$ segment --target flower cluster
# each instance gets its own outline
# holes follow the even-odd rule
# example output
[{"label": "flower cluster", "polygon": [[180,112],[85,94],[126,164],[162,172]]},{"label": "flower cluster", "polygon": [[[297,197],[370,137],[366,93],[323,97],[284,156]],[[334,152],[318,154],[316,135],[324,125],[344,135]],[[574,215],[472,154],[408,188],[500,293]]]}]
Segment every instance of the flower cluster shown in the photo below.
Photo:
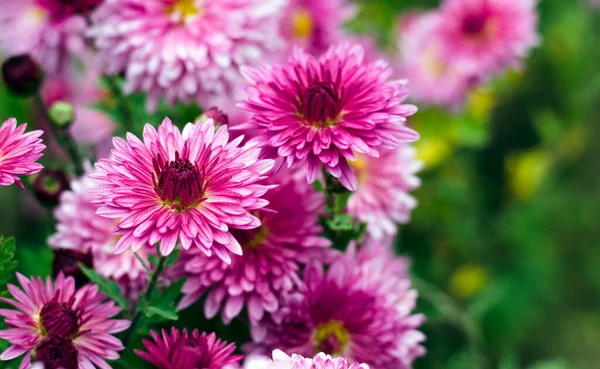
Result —
[{"label": "flower cluster", "polygon": [[420,102],[443,105],[453,108],[460,106],[469,90],[505,69],[520,66],[521,61],[540,40],[536,32],[537,14],[535,10],[537,0],[445,0],[437,11],[418,14],[411,14],[402,19],[399,26],[401,58],[400,71],[412,81],[414,98]]}]

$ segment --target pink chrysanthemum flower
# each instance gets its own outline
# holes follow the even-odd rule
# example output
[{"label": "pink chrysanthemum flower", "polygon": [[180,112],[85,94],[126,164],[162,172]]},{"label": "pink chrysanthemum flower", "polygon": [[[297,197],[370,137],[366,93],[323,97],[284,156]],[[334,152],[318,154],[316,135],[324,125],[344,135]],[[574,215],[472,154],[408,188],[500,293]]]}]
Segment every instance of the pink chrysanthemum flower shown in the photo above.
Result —
[{"label": "pink chrysanthemum flower", "polygon": [[[94,269],[102,276],[117,281],[126,295],[134,299],[147,283],[147,274],[144,267],[131,251],[118,254],[113,253],[119,237],[113,233],[116,224],[115,220],[103,217],[96,213],[100,206],[92,203],[93,197],[88,191],[100,183],[89,177],[93,169],[86,163],[86,176],[71,181],[70,190],[61,193],[59,205],[55,210],[54,214],[57,221],[56,232],[48,239],[48,243],[52,248],[70,250],[91,255]],[[146,258],[147,250],[142,248],[139,252],[140,257]]]},{"label": "pink chrysanthemum flower", "polygon": [[347,359],[342,357],[333,357],[320,352],[313,358],[306,358],[300,355],[294,354],[289,356],[284,352],[280,350],[274,350],[272,354],[272,360],[260,358],[247,358],[244,364],[244,369],[369,369],[369,365],[362,363],[349,363]]},{"label": "pink chrysanthemum flower", "polygon": [[281,32],[290,45],[298,45],[304,48],[308,52],[314,55],[319,55],[326,51],[333,44],[340,40],[344,37],[343,26],[348,21],[356,14],[356,7],[351,4],[346,0],[331,0],[327,1],[317,0],[292,0],[283,12],[284,16],[281,20]]},{"label": "pink chrysanthemum flower", "polygon": [[5,323],[11,328],[0,331],[0,338],[8,340],[11,346],[0,355],[0,360],[10,360],[25,354],[19,369],[29,368],[32,354],[35,353],[36,361],[43,363],[47,369],[87,369],[96,366],[100,368],[110,368],[106,361],[119,359],[118,351],[125,349],[120,341],[112,335],[128,328],[131,322],[125,320],[110,319],[122,310],[111,301],[104,302],[105,296],[98,292],[98,286],[90,284],[76,290],[74,278],[70,277],[65,278],[61,272],[53,283],[48,276],[45,282],[39,278],[28,279],[17,272],[17,276],[22,288],[9,284],[8,288],[15,300],[0,297],[0,301],[14,306],[17,310],[0,309],[0,315],[5,316]]},{"label": "pink chrysanthemum flower", "polygon": [[263,146],[269,147],[287,161],[288,167],[302,161],[306,167],[306,176],[309,183],[314,182],[321,164],[348,189],[357,190],[357,179],[347,162],[355,160],[355,154],[364,154],[375,157],[379,156],[379,149],[396,148],[400,143],[418,140],[418,134],[405,125],[406,117],[414,113],[417,107],[402,104],[408,94],[404,81],[388,81],[392,71],[386,62],[380,61],[372,63],[364,61],[363,47],[340,42],[317,60],[297,47],[287,63],[255,69],[248,68],[242,71],[251,85],[246,87],[247,100],[239,106],[252,113],[252,120],[262,131],[259,140]]},{"label": "pink chrysanthemum flower", "polygon": [[453,51],[445,45],[440,29],[441,16],[437,13],[424,13],[416,15],[412,13],[410,20],[401,20],[400,35],[400,59],[399,70],[400,74],[407,77],[411,82],[411,98],[420,103],[445,106],[452,109],[458,108],[464,101],[470,89],[480,80],[475,73],[459,69],[451,63]]},{"label": "pink chrysanthemum flower", "polygon": [[234,355],[235,346],[233,343],[229,344],[216,338],[214,333],[207,334],[204,331],[201,335],[196,328],[189,336],[186,328],[181,332],[173,327],[170,334],[166,330],[162,330],[161,334],[151,330],[151,335],[154,341],[146,340],[142,340],[146,351],[139,350],[135,350],[136,354],[153,365],[157,369],[182,369],[187,368],[220,369],[233,368],[238,367],[238,363],[242,357],[241,355]]},{"label": "pink chrysanthemum flower", "polygon": [[187,281],[183,288],[184,295],[179,307],[185,308],[207,293],[204,307],[207,318],[215,317],[222,304],[221,315],[223,320],[227,325],[246,306],[251,323],[256,323],[262,318],[265,312],[275,312],[278,308],[278,296],[297,287],[300,281],[299,270],[301,266],[315,259],[322,260],[330,258],[334,251],[328,248],[330,241],[318,235],[323,230],[318,224],[318,213],[324,204],[324,195],[314,190],[301,176],[282,169],[265,183],[279,185],[267,193],[264,197],[269,203],[269,211],[260,211],[255,214],[261,219],[261,227],[250,230],[232,230],[232,234],[242,246],[244,255],[232,257],[232,264],[227,264],[215,257],[208,257],[199,252],[189,255],[182,255],[181,262]]},{"label": "pink chrysanthemum flower", "polygon": [[367,223],[367,231],[373,238],[380,239],[385,235],[392,236],[397,232],[397,223],[405,223],[409,221],[411,210],[417,205],[417,201],[409,192],[417,188],[420,184],[420,180],[415,174],[424,166],[416,157],[416,151],[412,146],[404,145],[397,149],[391,150],[382,150],[378,159],[367,156],[357,155],[357,159],[352,166],[358,178],[358,190],[350,195],[347,206],[347,212],[352,215],[361,222]]},{"label": "pink chrysanthemum flower", "polygon": [[92,176],[102,184],[90,190],[102,205],[98,211],[100,215],[119,220],[115,233],[122,235],[116,245],[115,252],[120,253],[130,248],[135,251],[144,246],[151,246],[160,241],[160,251],[162,255],[170,255],[179,241],[183,249],[198,248],[208,256],[214,254],[227,263],[231,262],[230,253],[242,255],[242,247],[230,232],[230,228],[243,229],[252,229],[260,226],[260,220],[249,212],[263,207],[269,203],[261,198],[270,187],[259,183],[274,164],[273,160],[259,159],[260,150],[255,142],[240,146],[243,136],[229,142],[229,135],[226,125],[215,130],[212,119],[194,124],[188,123],[182,132],[166,118],[157,130],[149,124],[145,126],[142,141],[129,132],[126,139],[114,138],[114,147],[111,159],[104,159],[95,164],[99,171]]},{"label": "pink chrysanthemum flower", "polygon": [[126,73],[125,91],[143,91],[148,93],[148,108],[154,111],[159,97],[165,97],[168,102],[196,100],[204,109],[214,106],[226,107],[231,98],[236,95],[236,86],[242,80],[238,69],[243,65],[256,65],[284,46],[278,35],[278,14],[280,7],[280,0],[107,0],[93,15],[94,26],[90,30],[109,74]]},{"label": "pink chrysanthemum flower", "polygon": [[442,41],[451,51],[452,62],[460,69],[475,73],[484,78],[490,73],[496,73],[508,67],[516,67],[520,65],[520,61],[529,53],[530,49],[538,44],[540,40],[536,32],[537,23],[536,0],[446,0],[442,5],[440,11]]},{"label": "pink chrysanthemum flower", "polygon": [[16,119],[12,118],[4,122],[0,128],[0,186],[6,186],[15,184],[22,189],[25,189],[18,176],[38,173],[44,167],[36,161],[42,157],[42,152],[45,148],[40,137],[44,131],[38,130],[25,133],[28,124],[23,124],[18,127]]},{"label": "pink chrysanthemum flower", "polygon": [[2,24],[2,32],[0,32],[0,49],[8,56],[24,54],[30,54],[41,64],[46,72],[53,75],[65,70],[72,57],[79,55],[85,49],[84,36],[84,31],[86,27],[85,19],[80,15],[76,14],[74,9],[69,2],[57,0],[0,0],[0,24]]},{"label": "pink chrysanthemum flower", "polygon": [[415,329],[424,321],[423,315],[410,315],[416,303],[417,293],[410,289],[410,282],[392,257],[370,254],[355,255],[354,247],[350,245],[348,254],[340,257],[325,272],[321,265],[315,264],[305,269],[304,284],[298,292],[282,296],[281,307],[279,311],[266,317],[259,325],[252,327],[253,339],[260,344],[249,349],[255,350],[279,348],[288,353],[296,353],[306,356],[312,356],[320,352],[345,357],[351,362],[366,363],[375,369],[409,369],[414,359],[424,354],[424,348],[418,344],[424,340],[424,335]]}]

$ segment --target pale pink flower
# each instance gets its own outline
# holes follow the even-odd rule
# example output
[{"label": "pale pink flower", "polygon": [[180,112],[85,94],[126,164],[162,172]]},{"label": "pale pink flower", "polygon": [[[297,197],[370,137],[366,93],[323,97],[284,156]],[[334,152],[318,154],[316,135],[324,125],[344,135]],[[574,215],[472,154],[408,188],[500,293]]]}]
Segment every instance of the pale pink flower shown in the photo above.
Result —
[{"label": "pale pink flower", "polygon": [[126,139],[115,138],[111,158],[100,160],[96,165],[99,171],[91,176],[101,184],[90,190],[101,205],[97,213],[105,217],[117,220],[116,234],[123,235],[116,244],[115,253],[121,253],[128,249],[136,250],[154,245],[160,241],[160,251],[162,255],[169,255],[179,242],[183,249],[198,248],[208,256],[215,254],[226,263],[231,263],[230,253],[242,255],[242,247],[231,233],[231,229],[252,229],[260,226],[260,220],[249,212],[265,207],[269,203],[261,198],[270,187],[259,183],[275,163],[271,160],[259,159],[260,150],[255,142],[240,146],[243,136],[229,142],[228,126],[221,126],[216,131],[212,119],[194,124],[188,123],[181,132],[167,117],[157,130],[149,124],[144,127],[143,141],[128,132]]},{"label": "pale pink flower", "polygon": [[294,354],[288,355],[284,352],[280,350],[274,350],[272,354],[272,360],[261,357],[251,357],[246,359],[243,369],[369,369],[369,365],[362,363],[350,363],[345,357],[334,357],[319,352],[314,358],[308,357],[306,358],[300,355]]},{"label": "pale pink flower", "polygon": [[247,98],[240,106],[252,113],[252,122],[247,128],[258,128],[260,132],[256,138],[271,156],[280,156],[287,161],[288,166],[301,165],[306,168],[306,177],[309,183],[314,182],[322,165],[348,189],[357,190],[357,180],[347,161],[356,161],[355,154],[363,154],[375,157],[379,156],[379,150],[397,148],[401,143],[415,141],[420,136],[405,125],[407,117],[417,111],[415,106],[403,104],[408,94],[404,81],[388,80],[393,70],[383,61],[365,62],[363,47],[342,43],[332,47],[318,59],[297,48],[287,63],[255,69],[249,68],[243,70],[249,84],[245,89]]},{"label": "pale pink flower", "polygon": [[127,93],[141,91],[148,93],[148,109],[154,111],[160,97],[164,97],[168,103],[195,101],[206,109],[217,105],[228,112],[228,103],[236,97],[236,85],[241,82],[240,69],[241,65],[255,65],[275,54],[283,47],[283,42],[278,35],[278,15],[282,0],[107,0],[93,15],[93,23],[89,35],[94,38],[107,73],[114,74],[125,72],[126,78],[125,89]]},{"label": "pale pink flower", "polygon": [[397,231],[397,223],[405,223],[409,222],[411,210],[417,205],[417,200],[409,193],[420,186],[420,179],[415,175],[423,166],[422,162],[417,159],[415,148],[406,144],[397,149],[391,150],[381,150],[379,158],[357,155],[357,159],[352,165],[358,179],[358,188],[349,198],[346,211],[359,221],[367,224],[367,232],[376,239],[380,239],[386,235],[391,236],[395,235]]},{"label": "pale pink flower", "polygon": [[22,189],[25,189],[18,176],[38,173],[44,167],[36,161],[42,157],[42,152],[45,148],[40,137],[44,131],[38,130],[25,133],[28,124],[23,124],[18,127],[16,119],[12,118],[4,122],[0,127],[0,186],[6,186],[15,184]]}]

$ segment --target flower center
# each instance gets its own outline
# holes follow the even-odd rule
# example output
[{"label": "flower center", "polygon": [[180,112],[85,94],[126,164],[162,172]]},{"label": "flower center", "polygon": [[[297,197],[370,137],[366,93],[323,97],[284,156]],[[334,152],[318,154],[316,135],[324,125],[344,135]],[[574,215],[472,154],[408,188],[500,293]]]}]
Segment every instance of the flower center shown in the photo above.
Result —
[{"label": "flower center", "polygon": [[239,242],[243,249],[250,249],[263,244],[267,237],[268,233],[268,229],[265,223],[264,219],[262,219],[259,212],[253,211],[253,215],[261,218],[261,226],[257,228],[246,230],[237,229],[231,228],[230,232],[238,242]]},{"label": "flower center", "polygon": [[186,348],[189,352],[195,367],[200,368],[207,368],[211,367],[211,360],[212,356],[209,354],[208,345],[205,337],[201,337],[197,339],[190,338],[187,344]]},{"label": "flower center", "polygon": [[35,360],[43,363],[45,369],[78,369],[78,353],[77,349],[69,338],[58,336],[48,336],[40,343],[36,349],[36,353]]},{"label": "flower center", "polygon": [[323,352],[330,355],[338,355],[344,353],[349,342],[349,335],[347,331],[343,326],[341,322],[335,321],[332,320],[317,327],[313,337],[313,342],[317,352]]},{"label": "flower center", "polygon": [[175,14],[181,17],[182,21],[188,19],[198,15],[200,11],[196,4],[197,0],[174,0],[171,5],[167,7],[167,14],[171,15]]},{"label": "flower center", "polygon": [[164,202],[169,205],[174,205],[178,206],[179,210],[184,210],[202,201],[201,197],[204,191],[204,180],[198,167],[187,159],[180,158],[177,151],[175,160],[163,162],[161,157],[153,160],[154,169],[156,173],[155,190]]},{"label": "flower center", "polygon": [[329,124],[339,115],[339,98],[336,92],[326,83],[320,82],[306,89],[302,101],[302,111],[304,118],[311,122],[321,125]]},{"label": "flower center", "polygon": [[51,301],[43,307],[40,313],[40,320],[45,332],[49,335],[69,336],[77,332],[79,328],[78,319],[77,315],[67,304]]},{"label": "flower center", "polygon": [[474,41],[483,42],[489,39],[490,35],[494,30],[494,22],[491,21],[489,16],[483,12],[479,14],[473,14],[469,15],[462,20],[461,27],[462,32],[469,38]]},{"label": "flower center", "polygon": [[363,181],[367,174],[367,167],[366,158],[363,156],[358,154],[354,154],[356,159],[354,162],[348,161],[348,162],[353,169],[357,177],[358,182],[360,183]]},{"label": "flower center", "polygon": [[307,10],[303,9],[299,9],[294,12],[292,18],[293,36],[297,39],[306,39],[312,35],[314,27],[311,15]]}]

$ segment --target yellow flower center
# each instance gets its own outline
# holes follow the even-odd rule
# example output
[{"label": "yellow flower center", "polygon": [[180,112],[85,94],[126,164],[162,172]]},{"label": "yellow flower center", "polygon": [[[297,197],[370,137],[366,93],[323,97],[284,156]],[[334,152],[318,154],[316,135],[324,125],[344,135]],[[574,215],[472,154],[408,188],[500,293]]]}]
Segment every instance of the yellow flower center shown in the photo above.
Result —
[{"label": "yellow flower center", "polygon": [[354,170],[356,176],[359,183],[363,181],[365,178],[367,174],[367,164],[364,156],[357,154],[355,154],[356,159],[354,162],[348,161],[350,165]]},{"label": "yellow flower center", "polygon": [[349,335],[347,330],[343,326],[341,322],[332,320],[317,327],[313,336],[313,343],[316,349],[316,351],[325,353],[334,356],[342,354],[346,351],[349,341]]},{"label": "yellow flower center", "polygon": [[295,11],[292,17],[293,34],[295,38],[300,39],[306,39],[312,35],[314,27],[313,23],[312,18],[309,12],[304,9],[300,9]]},{"label": "yellow flower center", "polygon": [[200,9],[197,5],[198,0],[177,0],[171,5],[167,7],[167,14],[169,15],[176,14],[180,16],[182,20],[185,20],[196,16],[200,13]]}]

